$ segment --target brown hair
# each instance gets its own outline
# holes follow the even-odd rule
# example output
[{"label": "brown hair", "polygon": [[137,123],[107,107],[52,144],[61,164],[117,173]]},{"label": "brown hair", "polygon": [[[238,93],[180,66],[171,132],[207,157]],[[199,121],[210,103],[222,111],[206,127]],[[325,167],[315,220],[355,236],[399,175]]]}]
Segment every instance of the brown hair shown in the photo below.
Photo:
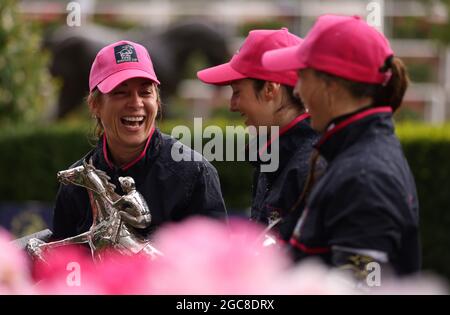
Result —
[{"label": "brown hair", "polygon": [[381,86],[379,93],[375,96],[374,101],[374,106],[383,106],[390,105],[394,111],[400,107],[407,88],[410,82],[408,74],[405,66],[401,59],[395,57],[387,61],[388,64],[386,65],[388,70],[391,69],[392,75],[390,79],[385,86]]},{"label": "brown hair", "polygon": [[[94,142],[98,141],[103,134],[104,130],[99,117],[93,117],[96,121],[92,131],[90,134],[90,141]],[[90,111],[92,111],[93,104],[97,103],[101,103],[103,94],[97,87],[91,92],[90,92],[88,96],[86,101],[89,106]],[[157,97],[158,108],[158,112],[156,118],[156,119],[161,120],[162,118],[162,106],[159,85],[154,84]]]},{"label": "brown hair", "polygon": [[372,106],[376,107],[385,106],[390,106],[395,111],[400,107],[405,93],[410,81],[404,64],[401,59],[392,56],[387,58],[384,65],[379,68],[380,72],[391,71],[391,77],[386,85],[380,84],[371,84],[352,81],[326,73],[321,71],[315,70],[315,72],[318,76],[327,81],[333,81],[337,82],[342,86],[349,91],[352,96],[356,98],[371,97],[373,100]]}]

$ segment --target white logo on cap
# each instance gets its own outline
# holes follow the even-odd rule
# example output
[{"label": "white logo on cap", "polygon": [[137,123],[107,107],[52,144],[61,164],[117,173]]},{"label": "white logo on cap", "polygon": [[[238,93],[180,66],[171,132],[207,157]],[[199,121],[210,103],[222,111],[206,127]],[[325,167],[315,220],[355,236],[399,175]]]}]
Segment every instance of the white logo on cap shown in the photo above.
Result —
[{"label": "white logo on cap", "polygon": [[135,49],[131,44],[125,44],[114,47],[114,51],[116,60],[116,63],[131,62],[138,62],[138,61]]},{"label": "white logo on cap", "polygon": [[122,60],[124,60],[131,61],[131,56],[133,52],[133,47],[130,45],[126,45],[118,52],[120,55]]}]

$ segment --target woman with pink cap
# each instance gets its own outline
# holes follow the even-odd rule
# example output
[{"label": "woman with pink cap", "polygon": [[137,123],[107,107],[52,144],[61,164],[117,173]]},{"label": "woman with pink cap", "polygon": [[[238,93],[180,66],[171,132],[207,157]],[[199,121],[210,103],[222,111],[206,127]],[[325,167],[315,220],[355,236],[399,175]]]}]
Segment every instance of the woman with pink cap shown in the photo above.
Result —
[{"label": "woman with pink cap", "polygon": [[[81,165],[84,160],[93,162],[96,168],[105,171],[117,188],[116,192],[123,195],[118,177],[130,176],[134,179],[136,189],[144,196],[151,213],[151,221],[135,226],[136,219],[125,217],[121,218],[145,236],[167,221],[179,221],[191,215],[203,215],[217,217],[225,217],[226,213],[217,173],[214,167],[207,161],[192,150],[179,144],[175,139],[160,132],[156,126],[155,120],[160,112],[161,102],[159,94],[159,83],[148,51],[140,44],[128,41],[120,41],[105,47],[99,51],[92,65],[89,80],[90,93],[88,97],[89,108],[96,121],[99,140],[95,148],[73,166]],[[76,235],[88,230],[92,223],[92,212],[87,192],[84,188],[62,184],[57,195],[54,213],[54,237],[60,239]],[[175,162],[170,151],[175,143],[183,150],[183,154],[193,158]]]},{"label": "woman with pink cap", "polygon": [[[264,52],[274,49],[298,45],[302,39],[290,33],[285,27],[279,30],[254,30],[250,32],[239,50],[232,58],[230,62],[197,72],[198,78],[206,83],[217,85],[230,85],[233,93],[230,102],[230,110],[241,114],[247,126],[262,127],[279,126],[278,144],[279,166],[274,172],[264,172],[260,159],[254,163],[255,169],[251,217],[253,221],[272,227],[274,232],[284,240],[288,240],[303,208],[302,204],[296,205],[298,198],[298,192],[303,189],[308,171],[309,158],[312,150],[312,144],[316,139],[317,135],[311,128],[309,124],[309,115],[305,113],[304,107],[301,101],[293,95],[293,88],[297,80],[296,72],[292,70],[276,72],[268,71],[262,66],[261,59]],[[269,141],[265,146],[273,149],[273,142]],[[271,135],[272,141],[275,136]]]},{"label": "woman with pink cap", "polygon": [[[394,54],[384,36],[358,17],[326,15],[319,18],[302,43],[296,47],[271,51],[264,55],[263,63],[266,68],[275,71],[298,70],[299,80],[294,90],[302,99],[311,116],[312,127],[323,135],[315,145],[318,154],[326,159],[328,166],[324,174],[317,180],[309,194],[303,194],[302,198],[307,198],[306,208],[295,229],[290,242],[298,259],[317,255],[330,264],[351,270],[363,280],[378,266],[384,266],[381,271],[390,270],[401,276],[419,271],[421,258],[418,227],[419,223],[418,200],[414,179],[394,131],[392,113],[400,106],[408,84],[408,79],[404,65]],[[315,181],[310,175],[309,186]]]}]

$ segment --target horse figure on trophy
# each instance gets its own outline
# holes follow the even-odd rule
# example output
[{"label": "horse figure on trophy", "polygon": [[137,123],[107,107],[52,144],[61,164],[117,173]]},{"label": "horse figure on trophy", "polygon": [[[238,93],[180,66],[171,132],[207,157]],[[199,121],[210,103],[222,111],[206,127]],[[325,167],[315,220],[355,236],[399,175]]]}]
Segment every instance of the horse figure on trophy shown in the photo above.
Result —
[{"label": "horse figure on trophy", "polygon": [[73,184],[87,189],[93,216],[93,222],[91,228],[87,232],[58,241],[46,243],[38,239],[31,239],[27,246],[27,251],[35,258],[45,261],[44,254],[47,250],[66,245],[88,243],[94,260],[102,261],[104,250],[113,249],[124,255],[144,254],[153,259],[163,254],[152,246],[149,240],[138,233],[135,229],[148,227],[151,222],[151,213],[142,195],[136,190],[133,178],[129,177],[120,177],[119,181],[125,194],[121,196],[115,193],[115,185],[109,182],[110,178],[105,172],[97,169],[91,164],[83,162],[83,165],[58,172],[57,177],[62,184]]}]

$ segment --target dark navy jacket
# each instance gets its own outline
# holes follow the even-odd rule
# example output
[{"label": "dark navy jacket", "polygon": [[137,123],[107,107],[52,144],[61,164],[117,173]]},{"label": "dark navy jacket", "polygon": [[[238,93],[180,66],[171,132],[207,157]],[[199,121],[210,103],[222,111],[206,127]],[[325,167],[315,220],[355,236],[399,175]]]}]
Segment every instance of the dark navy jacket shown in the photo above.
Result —
[{"label": "dark navy jacket", "polygon": [[333,122],[316,146],[320,153],[328,162],[327,170],[312,189],[305,209],[295,229],[290,243],[296,250],[297,260],[313,255],[319,256],[331,265],[340,266],[349,263],[342,258],[342,252],[362,253],[383,263],[385,259],[396,274],[408,274],[419,270],[421,259],[418,228],[419,222],[418,201],[415,183],[399,142],[395,135],[390,107],[380,107],[363,110]]},{"label": "dark navy jacket", "polygon": [[289,124],[279,131],[279,168],[274,172],[260,172],[260,162],[256,162],[252,163],[256,168],[254,176],[252,209],[251,207],[251,219],[266,226],[278,218],[283,218],[274,230],[282,240],[288,241],[291,235],[295,225],[303,209],[304,204],[302,204],[293,211],[291,209],[299,197],[303,189],[308,173],[309,165],[309,161],[314,144],[318,138],[317,133],[310,127],[309,120],[309,115],[305,114],[299,116]]},{"label": "dark navy jacket", "polygon": [[[177,140],[155,129],[148,142],[143,154],[138,160],[122,169],[115,167],[108,159],[109,152],[105,146],[105,137],[84,159],[92,157],[94,166],[104,171],[111,177],[111,181],[116,187],[116,192],[120,195],[124,195],[117,177],[130,176],[135,180],[137,190],[144,196],[152,215],[152,222],[149,228],[142,231],[145,235],[153,232],[155,228],[168,221],[179,221],[191,215],[202,215],[220,218],[226,217],[226,211],[220,188],[220,184],[217,172],[211,164],[201,157],[200,161],[173,161],[171,154],[172,146]],[[53,226],[55,240],[79,234],[88,230],[92,223],[92,213],[87,192],[85,188],[72,185],[61,185],[56,198]],[[191,156],[200,154],[183,145],[183,153]],[[83,159],[75,163],[72,167],[81,165]]]}]

